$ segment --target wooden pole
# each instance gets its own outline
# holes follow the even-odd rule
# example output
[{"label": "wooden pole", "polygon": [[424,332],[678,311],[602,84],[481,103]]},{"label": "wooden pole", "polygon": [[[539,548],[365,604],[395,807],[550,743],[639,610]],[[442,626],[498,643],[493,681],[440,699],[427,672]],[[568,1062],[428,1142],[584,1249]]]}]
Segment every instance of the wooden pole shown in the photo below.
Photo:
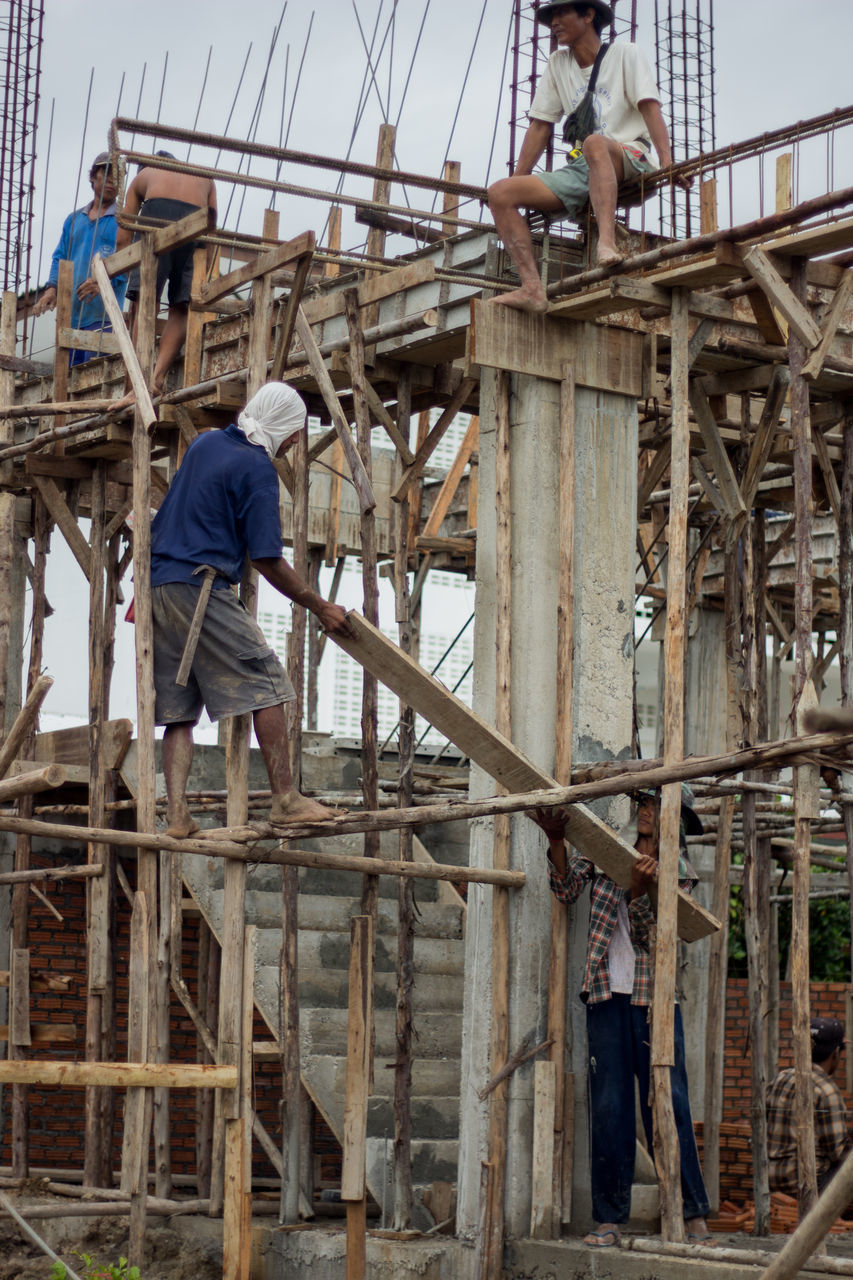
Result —
[{"label": "wooden pole", "polygon": [[[398,919],[397,926],[394,1115],[395,1131],[393,1165],[394,1205],[393,1230],[401,1231],[410,1229],[413,1199],[411,1160],[411,1092],[414,1026],[413,993],[415,976],[414,959],[414,932],[415,918],[414,883],[402,877],[398,883]],[[403,652],[412,653],[411,604],[408,581],[410,514],[407,499],[394,507],[394,578],[398,642]],[[399,707],[398,765],[398,806],[404,809],[412,804],[415,739],[415,710],[401,699]],[[397,428],[408,446],[410,437],[411,411],[411,370],[404,367],[398,381]],[[413,835],[412,829],[401,829],[399,836],[399,860],[412,861]],[[399,454],[394,462],[398,471],[402,467]]]},{"label": "wooden pole", "polygon": [[830,1227],[845,1209],[853,1193],[853,1154],[849,1154],[820,1197],[816,1199],[780,1252],[763,1274],[762,1280],[789,1280],[798,1275],[810,1257],[820,1246]]},{"label": "wooden pole", "polygon": [[[12,582],[15,539],[14,521],[15,495],[11,490],[3,490],[0,494],[0,733],[7,733],[15,713],[9,694],[10,654],[10,641],[14,604]],[[16,318],[17,298],[13,292],[5,291],[2,296],[2,306],[0,310],[0,354],[14,358],[16,339]],[[13,403],[15,394],[15,374],[9,369],[0,369],[0,408]],[[0,420],[0,445],[12,445],[15,424],[10,420]]]},{"label": "wooden pole", "polygon": [[[853,412],[848,408],[843,425],[842,483],[839,516],[839,653],[842,707],[853,708]],[[843,803],[842,810],[844,825],[848,882],[853,890],[853,803]],[[849,903],[851,926],[853,930],[853,892],[851,891]],[[851,791],[850,774],[845,776],[845,791]],[[853,955],[851,955],[851,982],[853,982]],[[847,1066],[850,1071],[850,1058],[848,1054]]]},{"label": "wooden pole", "polygon": [[[377,148],[377,167],[389,171],[393,166],[396,132],[396,126],[382,124],[379,129]],[[380,258],[384,256],[386,233],[382,227],[371,227],[368,231],[366,251],[369,258]],[[373,202],[387,205],[390,196],[391,184],[387,179],[375,177],[373,191]],[[371,303],[365,310],[362,329],[370,328],[378,323],[379,309],[378,303]],[[375,353],[373,348],[365,349],[364,358],[366,363],[373,364]],[[365,279],[369,279],[377,273],[371,271],[365,271]]]},{"label": "wooden pole", "polygon": [[[654,1146],[660,1191],[663,1240],[680,1242],[684,1237],[680,1172],[680,1151],[672,1104],[671,1069],[674,1064],[674,1019],[677,942],[676,922],[681,800],[681,785],[669,784],[662,789],[660,827],[656,957],[652,1010],[651,1057],[653,1089]],[[671,764],[684,758],[684,667],[686,630],[687,493],[689,482],[688,308],[686,291],[677,288],[672,294],[671,331],[672,426],[671,493],[669,516],[669,551],[664,662],[666,677],[664,696],[664,764]]]},{"label": "wooden pole", "polygon": [[[561,386],[559,481],[559,559],[556,622],[557,644],[555,777],[561,784],[571,780],[573,716],[573,619],[574,607],[573,552],[575,508],[575,470],[574,447],[575,423],[575,384],[573,370],[567,366]],[[554,1119],[551,1206],[550,1222],[543,1223],[543,1231],[553,1238],[559,1238],[561,1224],[571,1220],[571,1186],[564,1177],[566,1071],[568,914],[565,906],[552,896],[548,996],[548,1037],[554,1039],[548,1055],[554,1066]]]},{"label": "wooden pole", "polygon": [[[799,1204],[801,1218],[806,1216],[817,1196],[810,1038],[809,943],[808,895],[810,875],[809,860],[811,836],[810,819],[813,809],[812,782],[805,767],[795,771],[795,837],[792,914],[792,1030],[794,1042],[795,1092],[795,1124],[797,1135]],[[789,336],[790,406],[794,461],[796,573],[795,604],[796,660],[795,671],[795,706],[803,699],[812,676],[813,657],[811,640],[813,608],[812,579],[812,486],[811,431],[808,385],[801,374],[806,357],[805,346],[792,328]],[[805,301],[807,261],[797,257],[791,261],[791,287],[795,296]]]},{"label": "wooden pole", "polygon": [[362,914],[351,920],[351,951],[349,977],[346,1086],[344,1121],[341,1199],[347,1204],[347,1235],[346,1280],[364,1280],[366,1273],[366,1147],[368,1102],[372,1064],[371,1029],[373,1025],[373,963],[374,943],[372,918]]},{"label": "wooden pole", "polygon": [[[720,1126],[722,1114],[725,1049],[726,987],[728,964],[728,918],[732,828],[735,804],[735,796],[726,796],[721,800],[717,827],[712,910],[722,926],[710,939],[708,967],[708,1007],[706,1024],[703,1174],[712,1210],[718,1209],[720,1200]],[[726,545],[724,567],[725,653],[727,691],[726,746],[733,751],[737,738],[741,624],[740,619],[740,584],[737,545]]]},{"label": "wooden pole", "polygon": [[[105,800],[106,780],[102,748],[102,734],[104,717],[105,593],[106,543],[105,539],[106,465],[100,461],[92,468],[91,499],[89,611],[89,819],[95,826],[105,826]],[[111,967],[110,944],[109,877],[102,874],[94,879],[87,888],[87,988],[86,1057],[88,1061],[101,1061],[105,1058],[102,1041],[103,997],[107,989]],[[102,1098],[100,1090],[91,1089],[85,1093],[84,1186],[104,1186],[110,1179],[112,1170],[103,1168]],[[88,862],[104,871],[109,855],[107,846],[89,843]]]},{"label": "wooden pole", "polygon": [[[511,734],[511,576],[512,554],[510,440],[510,374],[500,369],[495,375],[495,469],[496,545],[495,549],[497,609],[496,640],[496,696],[495,721],[498,731],[509,738]],[[488,1158],[491,1174],[488,1183],[489,1198],[487,1208],[481,1280],[499,1280],[503,1269],[508,1107],[508,1084],[505,1079],[489,1096]],[[497,887],[493,893],[492,948],[492,1020],[490,1046],[490,1074],[494,1076],[509,1056],[509,892]],[[499,814],[494,821],[493,866],[508,870],[510,863],[510,818]]]},{"label": "wooden pole", "polygon": [[[138,397],[134,409],[133,454],[134,529],[133,534],[138,762],[137,831],[152,834],[156,826],[153,679],[153,628],[150,567],[151,541],[151,447],[148,429],[149,420]],[[158,974],[157,927],[158,856],[139,847],[137,888],[146,904],[147,949],[137,948],[131,955],[131,965],[147,964],[146,1003],[148,1014],[147,1042],[152,1061],[167,1061],[168,1045],[159,1045],[157,1010],[164,988]],[[140,1159],[146,1167],[133,1171],[139,1187],[135,1213],[131,1214],[130,1263],[141,1265],[145,1219],[144,1202],[147,1192],[148,1129],[152,1102],[158,1116],[155,1125],[155,1161],[159,1170],[162,1160],[168,1165],[169,1134],[168,1093],[160,1090],[141,1110]],[[157,261],[147,241],[141,258],[136,354],[143,379],[149,384],[154,361]],[[143,975],[131,973],[131,980],[141,985]],[[114,301],[111,284],[107,283],[106,290]]]}]

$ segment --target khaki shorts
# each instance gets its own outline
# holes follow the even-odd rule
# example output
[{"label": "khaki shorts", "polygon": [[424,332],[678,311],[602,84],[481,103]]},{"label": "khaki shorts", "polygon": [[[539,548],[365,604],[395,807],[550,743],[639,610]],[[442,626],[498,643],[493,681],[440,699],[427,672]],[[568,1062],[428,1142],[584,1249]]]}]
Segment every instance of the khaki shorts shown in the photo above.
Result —
[{"label": "khaki shorts", "polygon": [[279,660],[256,622],[230,589],[212,589],[186,688],[175,683],[200,588],[188,583],[171,583],[153,588],[155,722],[160,725],[197,722],[204,707],[212,721],[294,701],[294,689]]},{"label": "khaki shorts", "polygon": [[[564,168],[550,172],[540,172],[535,174],[563,203],[570,218],[577,220],[583,215],[589,200],[589,172],[587,160],[582,156],[571,160]],[[623,144],[623,182],[633,182],[642,175],[654,172],[655,168],[640,149],[629,144]]]}]

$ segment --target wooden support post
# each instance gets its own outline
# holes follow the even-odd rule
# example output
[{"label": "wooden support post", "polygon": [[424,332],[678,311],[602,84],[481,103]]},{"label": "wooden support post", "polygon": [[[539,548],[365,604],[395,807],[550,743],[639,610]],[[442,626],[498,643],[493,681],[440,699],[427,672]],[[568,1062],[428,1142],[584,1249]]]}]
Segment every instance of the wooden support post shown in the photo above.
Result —
[{"label": "wooden support post", "polygon": [[349,983],[346,1084],[344,1123],[341,1198],[347,1205],[347,1249],[346,1280],[362,1280],[366,1273],[366,1148],[368,1100],[372,1067],[373,985],[374,981],[373,962],[374,940],[372,919],[360,914],[351,920],[351,950]]},{"label": "wooden support post", "polygon": [[[394,1145],[393,1168],[394,1203],[393,1230],[402,1231],[411,1228],[413,1193],[411,1158],[411,1096],[414,1020],[413,1008],[415,903],[413,882],[402,877],[398,884],[397,904],[398,908],[396,972],[396,1048],[394,1087]],[[394,582],[399,646],[405,653],[412,653],[411,603],[408,585],[410,506],[407,500],[395,507],[393,514],[394,540]],[[398,766],[398,806],[404,808],[412,804],[415,743],[415,713],[411,706],[401,699],[399,707]],[[410,435],[411,403],[411,370],[403,368],[398,383],[397,431],[408,445]],[[412,861],[413,832],[401,830],[399,836],[399,859]],[[396,466],[400,468],[403,459],[397,457]]]},{"label": "wooden support post", "polygon": [[535,1238],[552,1238],[554,1213],[553,1192],[556,1181],[554,1168],[557,1083],[554,1061],[537,1061],[534,1068],[534,1124],[532,1157],[531,1206],[530,1237]]},{"label": "wooden support post", "polygon": [[[801,1218],[805,1217],[817,1198],[811,1063],[809,967],[809,906],[811,817],[816,815],[813,808],[813,788],[808,766],[797,768],[794,782],[795,836],[791,942],[792,962],[792,1029],[794,1044],[795,1090],[795,1127],[797,1136],[799,1207]],[[809,390],[802,373],[807,354],[801,336],[793,327],[789,337],[789,361],[791,376],[790,406],[794,461],[794,501],[796,540],[795,631],[796,635],[795,706],[808,697],[807,690],[811,685],[813,664],[812,638],[813,599],[812,576],[812,474]],[[799,257],[791,260],[791,293],[801,304],[806,294],[807,261]]]},{"label": "wooden support post", "polygon": [[[140,1087],[129,1088],[125,1100],[121,1181],[121,1190],[131,1196],[130,1240],[128,1254],[131,1265],[142,1265],[145,1230],[145,1204],[148,1182],[148,1152],[150,1125],[150,1090]],[[128,1062],[145,1062],[149,1060],[150,995],[149,978],[149,954],[150,928],[148,903],[144,893],[137,892],[134,897],[131,927],[129,965],[128,1032]]]},{"label": "wooden support post", "polygon": [[853,1192],[853,1154],[849,1154],[824,1191],[803,1218],[796,1230],[763,1273],[762,1280],[792,1280],[806,1270],[808,1261],[812,1254],[819,1250],[822,1242],[832,1225],[845,1209]]},{"label": "wooden support post", "polygon": [[[69,354],[63,342],[63,332],[71,328],[71,318],[73,302],[74,276],[73,263],[69,260],[62,260],[58,265],[56,316],[56,334],[54,354],[53,397],[54,402],[64,402],[68,399]],[[53,444],[53,452],[59,456],[65,453],[65,441],[59,440]],[[60,414],[55,419],[54,426],[58,428],[66,424],[66,414]]]},{"label": "wooden support post", "polygon": [[[572,369],[567,365],[561,387],[559,478],[559,551],[556,619],[557,650],[555,752],[555,779],[562,784],[571,779],[573,716],[574,585],[573,557],[575,508],[575,383]],[[566,1128],[565,1101],[567,1009],[568,1003],[567,954],[568,950],[568,915],[565,905],[552,896],[548,994],[548,1037],[554,1041],[548,1053],[555,1072],[555,1092],[551,1197],[552,1211],[548,1235],[558,1239],[562,1223],[571,1220],[571,1186],[564,1177],[564,1163]]]},{"label": "wooden support post", "polygon": [[[726,981],[728,966],[728,929],[732,824],[736,798],[728,796],[721,800],[717,827],[712,908],[722,927],[710,939],[708,967],[708,1008],[706,1024],[703,1173],[712,1211],[718,1210],[720,1201],[720,1126],[722,1114],[725,1049]],[[735,750],[738,736],[739,712],[741,613],[737,545],[726,544],[724,565],[725,652],[727,694],[726,749]]]},{"label": "wooden support post", "polygon": [[[670,784],[662,788],[658,889],[656,962],[652,1009],[651,1062],[652,1071],[655,1160],[660,1190],[663,1240],[679,1242],[684,1238],[680,1176],[680,1152],[672,1105],[671,1068],[674,1064],[674,1016],[677,947],[676,914],[681,805],[681,785]],[[664,762],[669,765],[683,758],[684,736],[684,666],[686,635],[687,494],[689,483],[688,305],[686,292],[675,288],[672,295],[671,329],[672,443],[666,624],[664,647],[665,686],[664,695]]]},{"label": "wooden support post", "polygon": [[[510,374],[501,369],[495,376],[495,463],[497,624],[496,629],[496,729],[506,737],[511,739],[511,618],[512,591],[511,576],[512,554],[510,440]],[[481,1280],[499,1280],[503,1270],[508,1107],[508,1083],[504,1079],[489,1097],[488,1162],[491,1168]],[[509,938],[509,891],[496,887],[492,901],[492,1019],[490,1049],[490,1074],[494,1075],[507,1060],[509,1053],[509,997],[510,975]],[[493,864],[495,868],[509,869],[511,820],[507,815],[496,815],[493,828]]]},{"label": "wooden support post", "polygon": [[[138,392],[134,411],[133,470],[134,526],[133,533],[138,761],[137,831],[148,834],[155,831],[155,756],[153,682],[153,626],[150,577],[151,470],[150,419]],[[148,945],[145,958],[150,969],[147,992],[149,1022],[147,1044],[152,1061],[167,1061],[168,1045],[158,1043],[157,1006],[165,990],[168,999],[168,968],[163,983],[158,975],[157,927],[158,855],[139,848],[137,889],[144,897],[147,909]],[[137,351],[133,354],[144,391],[150,378],[154,359],[157,261],[150,247],[146,243],[140,265],[140,290],[138,304]],[[152,1106],[156,1109],[155,1156],[159,1180],[163,1160],[168,1168],[170,1129],[167,1091],[158,1091],[144,1109],[145,1132],[141,1159],[148,1165],[148,1126]],[[103,290],[115,305],[115,296],[102,265],[95,259],[93,271],[99,266],[106,282]],[[141,1243],[137,1232],[136,1243],[140,1250],[132,1260],[141,1264]],[[132,1214],[130,1238],[134,1241],[134,1222],[138,1221]],[[147,1193],[147,1182],[143,1177],[142,1191]],[[140,1230],[144,1231],[144,1208]]]},{"label": "wooden support post", "polygon": [[[396,133],[396,127],[388,124],[380,125],[377,148],[377,167],[387,170],[393,168]],[[366,250],[369,258],[379,258],[384,257],[386,233],[382,227],[371,227],[368,232]],[[372,200],[377,204],[388,204],[392,186],[388,180],[376,178],[374,183]],[[365,308],[363,319],[363,329],[373,328],[378,322],[379,312],[379,302],[373,302]],[[369,364],[373,364],[375,353],[374,348],[365,349],[365,361]],[[366,271],[365,281],[376,275],[376,271]]]},{"label": "wooden support post", "polygon": [[[13,580],[13,565],[15,542],[14,516],[15,496],[12,491],[4,490],[0,493],[0,733],[6,734],[15,716],[14,698],[10,696],[10,646],[14,605]],[[11,359],[15,357],[17,296],[14,292],[4,290],[0,310],[0,354]],[[15,396],[15,373],[8,369],[0,369],[0,409],[13,404]],[[0,418],[0,445],[12,445],[14,436],[14,421]]]},{"label": "wooden support post", "polygon": [[[848,408],[843,424],[842,481],[838,539],[839,571],[839,653],[842,707],[853,708],[853,412]],[[853,889],[853,804],[847,803],[842,805],[846,851],[846,866],[849,884]],[[851,1077],[853,1055],[846,1055],[848,1090],[853,1084]],[[853,891],[849,900],[851,924],[853,928]],[[845,780],[845,792],[851,790],[849,773]],[[851,956],[851,982],[853,982],[853,956]]]},{"label": "wooden support post", "polygon": [[[342,211],[340,205],[331,205],[329,212],[328,237],[328,249],[332,252],[339,253],[341,248],[341,217]],[[341,272],[340,262],[326,262],[324,268],[324,274],[326,278],[337,278]]]},{"label": "wooden support post", "polygon": [[[104,826],[106,777],[102,749],[102,733],[105,716],[104,699],[105,626],[104,591],[106,552],[105,532],[106,465],[102,460],[92,469],[91,496],[89,624],[89,820],[93,825]],[[110,879],[102,873],[87,885],[87,988],[86,1055],[87,1061],[103,1061],[105,1057],[102,1044],[103,1002],[111,969],[110,942]],[[104,1146],[101,1129],[102,1099],[99,1089],[86,1090],[85,1122],[84,1186],[108,1186],[112,1170],[103,1168],[101,1162]],[[103,870],[110,859],[107,847],[92,843],[88,848],[88,863]]]},{"label": "wooden support post", "polygon": [[[444,214],[448,215],[448,220],[442,224],[442,237],[445,238],[458,233],[458,221],[451,218],[453,214],[458,214],[460,197],[454,193],[444,191],[442,205]],[[461,182],[461,162],[447,160],[443,168],[443,180],[457,183]]]},{"label": "wooden support post", "polygon": [[[200,924],[198,966],[198,1005],[206,1026],[210,1028],[218,1026],[218,1007],[220,964],[220,945],[202,917]],[[209,1199],[210,1191],[213,1136],[214,1096],[211,1090],[199,1089],[196,1096],[196,1155],[199,1196]],[[196,1038],[198,1063],[213,1063],[215,1055],[209,1052],[203,1035],[199,1033]]]},{"label": "wooden support post", "polygon": [[[350,343],[350,360],[359,454],[367,479],[371,483],[371,424],[367,397],[363,338],[360,326],[357,294],[356,290],[345,290],[345,304]],[[362,718],[362,789],[365,808],[370,809],[378,805],[378,695],[376,678],[365,670],[363,674]],[[375,518],[372,511],[362,512],[361,521],[362,572],[364,615],[373,625],[378,626],[378,579]],[[375,927],[378,904],[378,879],[366,876],[362,890],[361,913],[370,916]],[[365,833],[364,857],[379,857],[379,839],[377,833]]]},{"label": "wooden support post", "polygon": [[[157,421],[149,389],[152,372],[156,314],[156,294],[153,287],[148,296],[150,311],[143,311],[144,304],[141,277],[137,316],[137,340],[135,349],[101,257],[97,253],[92,260],[92,273],[99,287],[104,305],[113,327],[136,399],[134,418],[142,422],[146,431]],[[140,273],[147,262],[153,262],[156,276],[156,261],[149,237],[144,237]]]}]

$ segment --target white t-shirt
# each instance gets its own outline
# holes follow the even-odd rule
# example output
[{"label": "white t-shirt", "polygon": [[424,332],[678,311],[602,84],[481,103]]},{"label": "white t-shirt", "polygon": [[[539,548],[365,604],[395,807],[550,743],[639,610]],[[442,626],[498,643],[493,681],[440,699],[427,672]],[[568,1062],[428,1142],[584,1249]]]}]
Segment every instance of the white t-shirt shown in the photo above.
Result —
[{"label": "white t-shirt", "polygon": [[623,895],[618,902],[616,922],[608,946],[607,955],[611,993],[632,994],[633,990],[635,961],[635,952],[630,936],[630,927],[626,900]]},{"label": "white t-shirt", "polygon": [[[651,148],[651,141],[637,103],[647,100],[660,101],[660,93],[646,59],[636,45],[628,42],[616,42],[609,47],[602,60],[594,94],[596,122],[595,131],[624,144],[636,143],[648,157]],[[529,113],[530,118],[554,123],[575,109],[588,88],[593,65],[581,69],[569,47],[562,47],[550,56],[544,73],[538,84]]]}]

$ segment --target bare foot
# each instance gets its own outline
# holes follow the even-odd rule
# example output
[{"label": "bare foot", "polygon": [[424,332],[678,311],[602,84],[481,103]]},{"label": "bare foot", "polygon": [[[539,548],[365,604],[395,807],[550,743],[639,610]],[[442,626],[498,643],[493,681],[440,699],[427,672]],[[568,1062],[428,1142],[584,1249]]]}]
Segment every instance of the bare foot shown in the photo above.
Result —
[{"label": "bare foot", "polygon": [[493,298],[492,302],[535,314],[541,314],[547,312],[549,305],[547,297],[543,289],[535,290],[525,287],[517,289]]},{"label": "bare foot", "polygon": [[181,814],[170,820],[165,834],[171,838],[182,839],[188,838],[200,830],[199,825],[188,812],[185,814]]},{"label": "bare foot", "polygon": [[316,822],[343,816],[348,810],[330,808],[304,796],[294,789],[284,793],[273,794],[271,807],[270,822],[275,825],[302,822]]},{"label": "bare foot", "polygon": [[603,248],[599,246],[596,265],[600,267],[609,267],[623,261],[624,254],[615,247],[608,246]]}]

